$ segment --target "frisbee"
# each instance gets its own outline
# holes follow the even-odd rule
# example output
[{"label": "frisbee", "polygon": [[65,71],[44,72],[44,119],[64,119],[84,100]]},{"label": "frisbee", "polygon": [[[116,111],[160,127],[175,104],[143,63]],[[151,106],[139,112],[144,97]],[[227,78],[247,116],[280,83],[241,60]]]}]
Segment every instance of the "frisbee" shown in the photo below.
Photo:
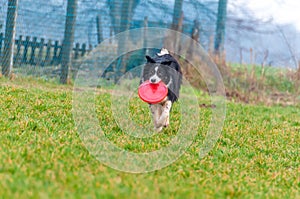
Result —
[{"label": "frisbee", "polygon": [[138,94],[141,99],[146,102],[152,104],[158,103],[164,100],[168,93],[168,89],[167,87],[162,81],[156,84],[151,83],[148,81],[146,81],[140,85],[138,89]]}]

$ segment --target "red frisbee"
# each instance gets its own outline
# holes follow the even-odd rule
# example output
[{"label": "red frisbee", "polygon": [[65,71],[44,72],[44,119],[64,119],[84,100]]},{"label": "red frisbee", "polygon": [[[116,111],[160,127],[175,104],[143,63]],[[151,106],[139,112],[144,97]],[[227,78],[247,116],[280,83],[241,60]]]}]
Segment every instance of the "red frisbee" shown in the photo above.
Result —
[{"label": "red frisbee", "polygon": [[157,84],[153,84],[148,81],[146,81],[140,85],[138,89],[138,94],[141,99],[146,102],[152,104],[158,103],[164,100],[168,93],[168,89],[167,87],[162,81]]}]

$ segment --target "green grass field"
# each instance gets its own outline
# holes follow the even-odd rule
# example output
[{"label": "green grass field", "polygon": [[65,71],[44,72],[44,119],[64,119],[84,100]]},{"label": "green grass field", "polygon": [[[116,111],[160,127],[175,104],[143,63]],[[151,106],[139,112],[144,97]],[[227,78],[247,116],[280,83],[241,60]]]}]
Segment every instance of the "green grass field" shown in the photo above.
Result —
[{"label": "green grass field", "polygon": [[[200,112],[203,122],[196,138],[185,154],[172,165],[154,172],[142,174],[133,174],[116,171],[98,162],[85,147],[77,133],[72,114],[72,86],[63,86],[38,80],[20,78],[11,82],[4,78],[0,78],[0,113],[1,117],[0,128],[0,198],[279,198],[300,198],[300,106],[282,106],[246,105],[228,102],[226,118],[222,135],[209,155],[200,160],[198,156],[199,146],[208,127],[211,113],[210,108],[201,107]],[[119,129],[114,121],[107,104],[110,104],[110,96],[103,88],[97,97],[97,111],[100,123],[107,132],[108,139],[120,146],[132,151],[139,152],[155,150],[168,144],[170,138],[176,134],[175,130],[180,125],[179,114],[175,105],[171,121],[174,126],[147,141],[131,139]],[[137,106],[130,106],[131,115],[139,115],[143,113]],[[199,101],[206,100],[205,96],[199,95]]]}]

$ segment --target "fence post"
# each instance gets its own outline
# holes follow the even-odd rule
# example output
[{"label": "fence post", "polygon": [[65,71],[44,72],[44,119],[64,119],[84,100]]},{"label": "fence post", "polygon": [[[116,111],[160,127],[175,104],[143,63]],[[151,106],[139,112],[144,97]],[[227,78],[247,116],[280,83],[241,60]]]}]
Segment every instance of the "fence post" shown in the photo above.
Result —
[{"label": "fence post", "polygon": [[[181,39],[179,35],[175,35],[174,38],[175,42],[174,43],[174,50],[176,50],[178,52],[182,51],[181,50]],[[183,20],[184,16],[183,12],[181,12],[179,20],[177,26],[177,30],[175,31],[182,32],[183,28],[182,25],[183,27]]]},{"label": "fence post", "polygon": [[81,53],[81,57],[83,57],[86,53],[86,44],[84,42],[82,45]]},{"label": "fence post", "polygon": [[14,57],[13,60],[14,60],[13,62],[14,64],[12,65],[17,66],[21,65],[19,64],[20,54],[22,42],[22,35],[20,35],[18,40],[17,38],[15,41],[15,45],[17,45],[17,52],[16,52]]},{"label": "fence post", "polygon": [[148,53],[148,47],[147,49],[148,44],[147,43],[148,33],[147,28],[148,30],[148,17],[146,17],[148,16],[144,17],[144,27],[143,32],[144,30],[143,34],[144,40],[143,46],[144,50],[144,55],[147,55]]},{"label": "fence post", "polygon": [[9,0],[8,3],[7,15],[6,22],[5,34],[4,47],[4,54],[2,62],[2,71],[3,75],[8,76],[10,76],[12,72],[13,64],[13,56],[15,40],[15,30],[16,24],[17,12],[18,0]]},{"label": "fence post", "polygon": [[74,51],[75,51],[74,54],[74,58],[75,60],[79,58],[79,54],[80,44],[78,43],[76,43]]},{"label": "fence post", "polygon": [[[61,44],[58,48],[59,51],[58,56],[58,61],[57,65],[60,65],[62,60],[62,46]],[[72,48],[71,52],[74,50]],[[73,53],[71,53],[71,54],[72,54]]]},{"label": "fence post", "polygon": [[2,43],[4,39],[3,33],[0,33],[0,63],[2,59]]},{"label": "fence post", "polygon": [[[195,44],[199,42],[200,28],[200,24],[198,20],[196,18],[194,21],[194,24],[191,35],[192,40],[191,40],[187,50],[186,55],[187,60],[193,60],[194,54]],[[187,76],[193,75],[192,74],[192,66],[189,62],[186,66],[186,71],[185,71]]]},{"label": "fence post", "polygon": [[98,15],[96,19],[97,31],[97,36],[98,44],[100,44],[103,40],[102,28],[101,21],[101,15]]},{"label": "fence post", "polygon": [[191,41],[187,51],[187,57],[188,59],[192,59],[193,58],[194,48],[194,42],[199,42],[200,28],[200,24],[198,20],[196,18],[194,21],[194,24],[191,35],[192,40]]},{"label": "fence post", "polygon": [[69,76],[69,72],[71,63],[71,59],[73,47],[74,37],[75,28],[76,16],[77,4],[78,0],[68,0],[67,10],[65,26],[64,38],[62,48],[62,56],[61,71],[60,82],[64,84],[68,83]]},{"label": "fence post", "polygon": [[113,35],[113,29],[114,28],[110,27],[110,31],[109,44],[112,44],[112,39],[111,39]]}]

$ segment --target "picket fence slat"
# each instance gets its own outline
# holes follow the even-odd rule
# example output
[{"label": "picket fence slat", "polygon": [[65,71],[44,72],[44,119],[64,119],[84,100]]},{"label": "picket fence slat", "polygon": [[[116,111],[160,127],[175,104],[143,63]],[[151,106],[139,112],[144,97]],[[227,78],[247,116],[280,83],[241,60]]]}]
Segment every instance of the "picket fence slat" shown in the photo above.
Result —
[{"label": "picket fence slat", "polygon": [[16,40],[17,50],[17,51],[14,57],[14,62],[16,65],[20,65],[21,63],[21,53],[22,41],[21,43],[22,39],[22,36],[19,36],[19,40]]},{"label": "picket fence slat", "polygon": [[2,44],[4,40],[4,38],[3,33],[0,33],[0,60],[2,63]]},{"label": "picket fence slat", "polygon": [[38,56],[36,64],[37,65],[39,66],[43,64],[43,55],[45,44],[45,40],[46,39],[42,38],[39,44],[36,45],[39,45],[39,49]]}]

